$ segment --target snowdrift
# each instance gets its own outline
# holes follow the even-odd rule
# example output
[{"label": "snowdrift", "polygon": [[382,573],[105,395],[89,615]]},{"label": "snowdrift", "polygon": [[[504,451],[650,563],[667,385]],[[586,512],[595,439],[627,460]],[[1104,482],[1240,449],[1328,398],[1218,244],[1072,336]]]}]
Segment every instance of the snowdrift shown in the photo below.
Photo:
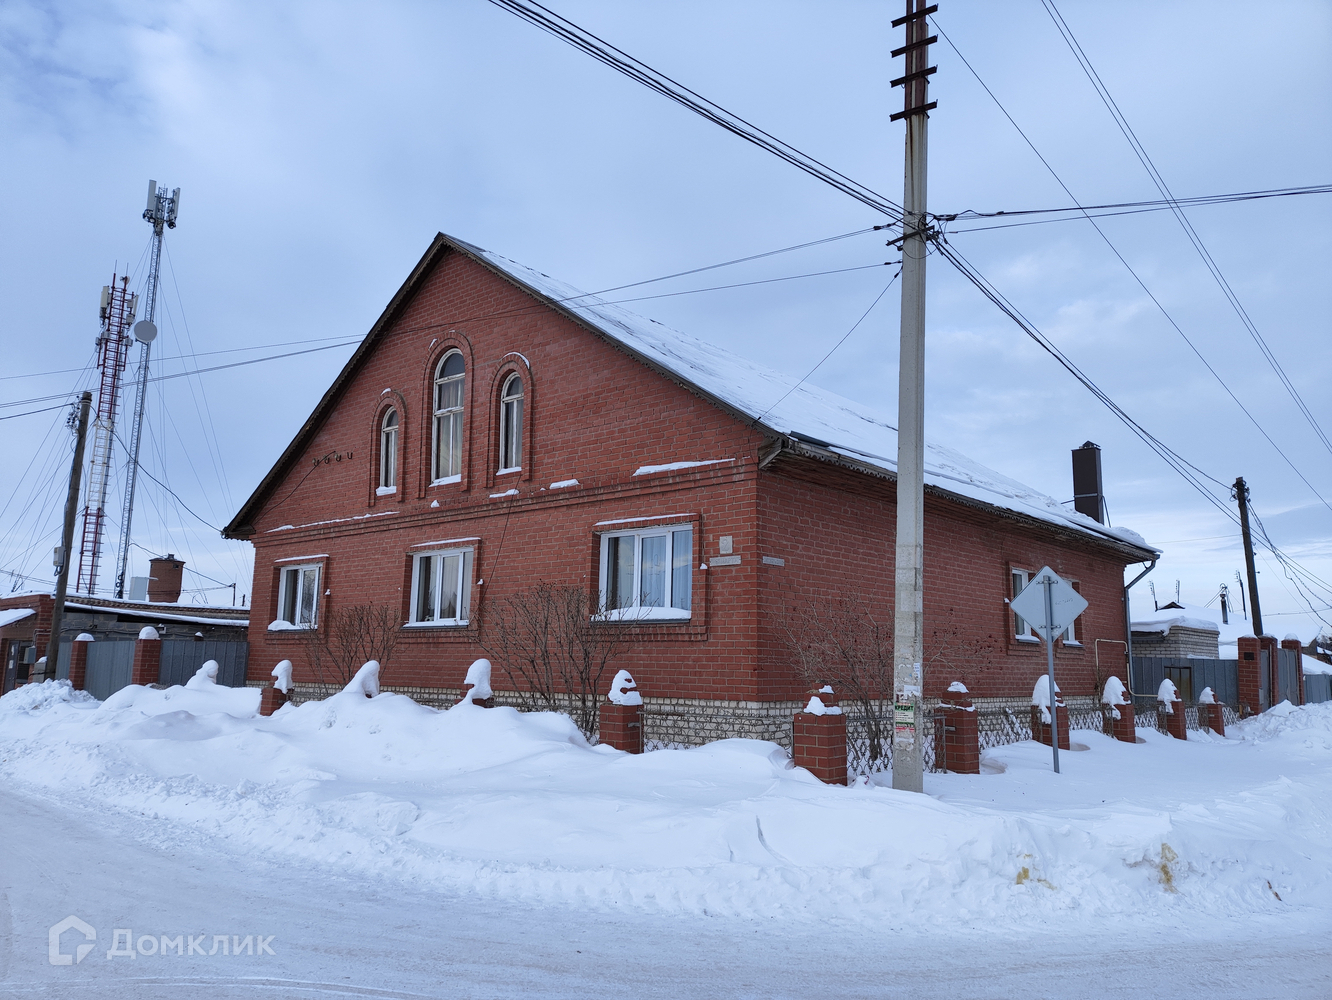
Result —
[{"label": "snowdrift", "polygon": [[822,785],[773,743],[739,739],[636,756],[589,744],[565,716],[463,705],[437,712],[396,694],[347,692],[259,717],[259,690],[226,688],[196,680],[160,691],[131,685],[101,704],[61,681],[25,687],[0,699],[0,764],[5,780],[37,794],[141,817],[144,839],[177,845],[188,831],[223,838],[240,850],[503,897],[700,913],[844,920],[871,924],[1012,927],[1059,923],[1071,916],[1167,926],[1186,916],[1241,920],[1302,909],[1313,923],[1331,927],[1332,704],[1279,709],[1235,727],[1232,740],[1194,733],[1187,743],[1139,729],[1147,743],[1131,746],[1085,730],[1076,737],[1089,750],[1062,754],[1063,775],[1051,774],[1048,748],[1027,742],[986,752],[987,775],[927,775],[925,796],[897,792],[881,783],[845,788]]}]

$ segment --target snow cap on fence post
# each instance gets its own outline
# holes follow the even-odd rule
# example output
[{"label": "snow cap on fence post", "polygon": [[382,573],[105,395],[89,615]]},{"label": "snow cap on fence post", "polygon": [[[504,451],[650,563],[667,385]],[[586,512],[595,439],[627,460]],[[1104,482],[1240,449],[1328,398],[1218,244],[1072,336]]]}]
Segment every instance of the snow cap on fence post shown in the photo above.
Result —
[{"label": "snow cap on fence post", "polygon": [[[1040,717],[1042,722],[1048,726],[1051,720],[1050,709],[1049,684],[1048,675],[1042,674],[1035,683],[1031,699],[1031,705],[1040,709]],[[1054,686],[1056,698],[1056,706],[1062,705],[1061,690],[1056,682]]]},{"label": "snow cap on fence post", "polygon": [[1102,703],[1109,711],[1110,718],[1105,725],[1105,733],[1122,742],[1136,743],[1135,713],[1133,703],[1123,682],[1116,675],[1111,675],[1104,683],[1101,698]]},{"label": "snow cap on fence post", "polygon": [[1159,687],[1157,697],[1166,716],[1165,723],[1168,734],[1177,739],[1187,740],[1185,713],[1176,686],[1169,678],[1165,678]]},{"label": "snow cap on fence post", "polygon": [[344,693],[359,693],[367,697],[376,697],[380,692],[379,674],[380,664],[375,660],[369,660],[359,669],[352,679],[344,689]]},{"label": "snow cap on fence post", "polygon": [[1157,699],[1162,705],[1165,712],[1170,713],[1174,712],[1173,704],[1180,701],[1178,691],[1172,680],[1164,678],[1158,688]]},{"label": "snow cap on fence post", "polygon": [[280,708],[288,702],[288,694],[292,687],[292,661],[283,659],[275,666],[270,674],[275,678],[273,686],[264,688],[261,695],[260,710],[260,716],[271,716]]},{"label": "snow cap on fence post", "polygon": [[1211,705],[1216,703],[1214,693],[1211,687],[1209,686],[1204,688],[1198,698],[1199,705]]},{"label": "snow cap on fence post", "polygon": [[219,669],[218,661],[210,659],[204,662],[194,675],[187,680],[185,687],[191,689],[195,689],[212,687],[217,685],[217,676]]},{"label": "snow cap on fence post", "polygon": [[611,683],[607,697],[611,704],[626,706],[642,706],[642,694],[637,691],[637,683],[627,670],[620,669],[616,674]]},{"label": "snow cap on fence post", "polygon": [[464,693],[457,704],[469,704],[484,708],[493,707],[493,692],[491,686],[492,663],[486,658],[478,658],[469,667],[464,680]]},{"label": "snow cap on fence post", "polygon": [[1048,672],[1038,676],[1031,698],[1031,718],[1032,740],[1049,745],[1056,745],[1060,749],[1069,749],[1069,719],[1059,686],[1055,682],[1053,706],[1051,702]]},{"label": "snow cap on fence post", "polygon": [[292,687],[292,678],[293,664],[288,658],[278,662],[270,673],[275,678],[273,687],[284,694],[290,694]]},{"label": "snow cap on fence post", "polygon": [[792,745],[792,759],[796,766],[805,768],[822,781],[831,784],[848,784],[846,721],[831,685],[825,684],[809,691],[810,698],[804,709],[796,714],[793,720]]},{"label": "snow cap on fence post", "polygon": [[1200,724],[1217,735],[1224,736],[1225,732],[1223,706],[1217,703],[1212,687],[1205,687],[1198,698],[1199,718]]}]

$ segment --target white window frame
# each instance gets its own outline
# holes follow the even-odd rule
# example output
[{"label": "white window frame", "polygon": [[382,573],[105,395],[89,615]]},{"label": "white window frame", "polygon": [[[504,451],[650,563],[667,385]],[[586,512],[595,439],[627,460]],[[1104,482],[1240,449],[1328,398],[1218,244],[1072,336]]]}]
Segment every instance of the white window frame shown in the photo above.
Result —
[{"label": "white window frame", "polygon": [[[398,445],[399,431],[401,420],[396,407],[390,407],[384,414],[381,420],[379,468],[380,472],[377,495],[395,494],[397,489]],[[391,427],[388,422],[391,417],[394,421]]]},{"label": "white window frame", "polygon": [[[497,475],[521,471],[523,455],[523,416],[525,391],[521,374],[515,372],[505,377],[500,397],[499,453]],[[516,381],[519,387],[517,394],[512,396],[510,389]],[[512,460],[507,465],[506,460]]]},{"label": "white window frame", "polygon": [[[462,455],[464,450],[463,430],[466,400],[466,360],[460,350],[454,349],[445,353],[436,366],[432,389],[432,415],[431,486],[461,482]],[[440,442],[441,426],[447,421],[451,429],[455,421],[458,425],[457,442],[457,454],[450,457],[456,458],[459,472],[441,476],[440,461]],[[440,388],[447,383],[459,383],[459,400],[457,406],[439,407]],[[463,372],[446,377],[442,374],[447,363],[455,354],[463,363]]]},{"label": "white window frame", "polygon": [[[1081,616],[1076,617],[1059,637],[1065,646],[1082,647],[1082,643],[1077,638],[1078,629]],[[1077,581],[1070,581],[1070,583],[1080,593],[1077,586]]]},{"label": "white window frame", "polygon": [[[1039,644],[1040,640],[1031,624],[1009,607],[1010,622],[1013,638],[1019,642]],[[1015,597],[1031,582],[1031,572],[1014,567],[1010,567],[1010,600]],[[1016,588],[1017,578],[1021,578],[1021,588]],[[1018,629],[1017,622],[1021,622],[1022,627]]]},{"label": "white window frame", "polygon": [[[473,570],[474,550],[471,546],[420,551],[412,553],[411,591],[407,626],[424,628],[467,626],[470,622],[471,576]],[[421,602],[422,564],[430,560],[432,580],[439,581],[450,557],[458,557],[455,580],[457,587],[457,616],[453,618],[440,618],[441,606],[444,589],[435,583],[431,612],[433,618],[421,618]]]},{"label": "white window frame", "polygon": [[[322,579],[322,563],[291,565],[281,565],[279,571],[278,612],[275,621],[286,621],[293,629],[313,629],[318,627],[320,604],[320,590]],[[301,618],[302,595],[308,586],[311,593],[311,618],[308,622],[292,621],[291,618]],[[287,617],[287,608],[289,597],[293,600],[293,612]],[[298,589],[292,598],[291,590],[293,579]],[[306,571],[313,571],[313,583],[306,575]]]},{"label": "white window frame", "polygon": [[[687,522],[647,526],[628,530],[604,532],[600,537],[599,613],[594,617],[604,621],[689,621],[692,615],[694,544],[695,525]],[[663,606],[641,606],[643,539],[665,537],[667,551]],[[633,606],[611,607],[612,597],[610,592],[612,540],[633,539],[634,569],[632,585]],[[676,532],[689,532],[684,565],[689,593],[685,599],[674,593]],[[687,600],[691,607],[679,608],[674,606],[677,600]]]}]

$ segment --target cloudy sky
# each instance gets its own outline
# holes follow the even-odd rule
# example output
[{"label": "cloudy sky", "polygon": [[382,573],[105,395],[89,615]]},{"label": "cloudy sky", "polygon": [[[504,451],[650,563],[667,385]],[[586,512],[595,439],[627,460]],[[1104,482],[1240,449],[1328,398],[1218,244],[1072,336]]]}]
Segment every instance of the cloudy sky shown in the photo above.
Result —
[{"label": "cloudy sky", "polygon": [[[188,511],[149,481],[136,516],[131,573],[145,573],[148,551],[182,553],[196,571],[249,592],[250,551],[204,526],[224,524],[270,466],[437,231],[445,231],[592,290],[866,229],[883,220],[861,205],[482,0],[423,3],[7,2],[0,8],[0,148],[3,291],[0,417],[50,406],[90,381],[98,293],[118,264],[142,281],[150,228],[140,218],[148,178],[182,189],[179,229],[169,233],[155,374],[173,374],[334,344],[330,349],[153,383],[143,465],[179,495]],[[1332,582],[1332,486],[1332,455],[1292,401],[1170,213],[1102,219],[1106,241],[1084,220],[978,231],[959,219],[948,239],[1139,423],[1220,484],[1243,474],[1274,541],[1309,570]],[[1237,3],[1059,2],[1067,22],[1175,196],[1206,195],[1332,182],[1332,4],[1317,2]],[[1167,552],[1153,575],[1159,598],[1205,603],[1244,565],[1235,527],[937,256],[929,269],[927,435],[1064,501],[1071,497],[1069,449],[1089,439],[1103,446],[1109,513]],[[902,188],[901,94],[890,87],[900,2],[550,3],[556,11],[779,137],[899,202]],[[1079,202],[1105,205],[1160,197],[1038,0],[941,0],[938,25],[957,47],[936,44],[930,129],[930,208],[938,213],[1053,208]],[[872,232],[634,291],[647,296],[833,270],[841,273],[637,301],[630,308],[794,375],[804,376],[884,289],[897,256]],[[1330,434],[1332,195],[1195,207],[1187,214],[1233,290],[1321,426]],[[59,410],[0,420],[0,587],[48,586],[71,443]],[[897,289],[811,377],[819,385],[896,414]],[[1269,555],[1258,564],[1267,631],[1310,636],[1332,592],[1301,594]]]}]

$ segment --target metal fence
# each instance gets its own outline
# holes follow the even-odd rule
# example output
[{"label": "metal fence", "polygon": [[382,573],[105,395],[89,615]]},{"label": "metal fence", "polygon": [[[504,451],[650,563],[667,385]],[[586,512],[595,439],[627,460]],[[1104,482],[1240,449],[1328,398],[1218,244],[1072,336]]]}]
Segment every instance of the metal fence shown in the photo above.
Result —
[{"label": "metal fence", "polygon": [[162,641],[158,683],[168,686],[182,685],[195,674],[206,660],[218,661],[219,668],[216,680],[218,684],[235,687],[244,686],[248,659],[248,642],[187,639],[167,639]]},{"label": "metal fence", "polygon": [[[105,639],[89,643],[85,690],[102,701],[131,682],[133,661],[136,643],[134,639],[119,640]],[[66,664],[66,676],[69,669]]]},{"label": "metal fence", "polygon": [[1305,702],[1311,704],[1332,701],[1332,675],[1326,674],[1304,674]]},{"label": "metal fence", "polygon": [[1134,656],[1131,687],[1137,696],[1154,699],[1164,679],[1173,680],[1182,700],[1187,704],[1194,704],[1204,688],[1211,687],[1217,702],[1236,707],[1239,705],[1238,682],[1238,660],[1189,657],[1168,657]]}]

